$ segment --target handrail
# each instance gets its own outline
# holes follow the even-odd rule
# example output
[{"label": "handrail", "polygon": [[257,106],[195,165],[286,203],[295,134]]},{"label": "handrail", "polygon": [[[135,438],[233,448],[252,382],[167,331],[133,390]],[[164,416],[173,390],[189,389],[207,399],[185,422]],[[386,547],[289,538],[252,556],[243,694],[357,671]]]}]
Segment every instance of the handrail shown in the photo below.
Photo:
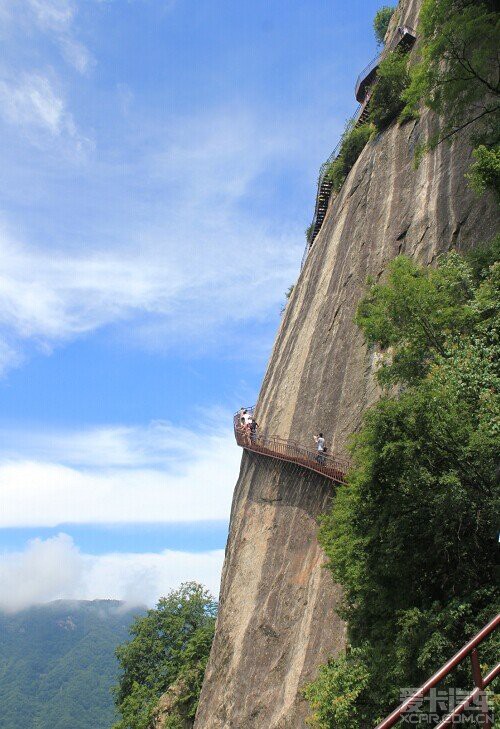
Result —
[{"label": "handrail", "polygon": [[349,462],[331,455],[308,448],[291,439],[286,439],[257,430],[253,432],[247,427],[241,424],[241,414],[244,409],[253,420],[254,408],[243,408],[234,415],[233,422],[235,437],[237,444],[245,449],[280,460],[293,463],[322,475],[338,483],[344,483],[349,466]]},{"label": "handrail", "polygon": [[[346,127],[347,130],[357,125],[358,121],[369,104],[371,84],[365,89],[363,95],[359,99],[359,90],[362,82],[367,79],[369,75],[377,69],[380,62],[385,55],[394,50],[400,43],[410,45],[416,38],[416,31],[408,25],[397,26],[396,31],[388,44],[361,72],[357,78],[355,88],[356,99],[360,102],[354,114],[349,120]],[[318,179],[317,190],[314,214],[301,263],[302,269],[308,254],[321,227],[325,217],[332,189],[332,185],[326,177],[329,166],[338,157],[345,131],[332,153],[320,168]]]},{"label": "handrail", "polygon": [[394,34],[388,43],[377,56],[368,63],[362,71],[358,74],[355,85],[355,94],[356,98],[359,102],[363,101],[366,94],[366,89],[361,98],[359,98],[359,94],[362,83],[367,80],[370,76],[380,64],[383,59],[390,53],[403,41],[407,42],[409,39],[412,43],[416,37],[416,31],[408,25],[398,26]]},{"label": "handrail", "polygon": [[383,52],[381,52],[365,66],[365,68],[358,74],[355,85],[355,95],[357,100],[361,102],[361,101],[358,97],[359,92],[362,82],[369,77],[372,72],[379,66],[382,59]]},{"label": "handrail", "polygon": [[[472,671],[475,689],[440,722],[435,729],[444,729],[453,725],[455,719],[463,713],[481,694],[484,690],[500,673],[500,662],[487,675],[482,678],[477,648],[500,624],[500,614],[497,614],[481,631],[464,646],[422,686],[411,696],[407,699],[383,721],[377,725],[375,729],[390,729],[432,689],[469,655],[471,655]],[[480,714],[483,718],[481,726],[486,729],[491,728],[491,720],[488,714],[487,696],[483,693]]]},{"label": "handrail", "polygon": [[[306,245],[301,263],[301,270],[303,266],[308,253],[323,221],[320,210],[321,206],[326,207],[331,193],[331,184],[330,189],[326,189],[328,183],[326,179],[326,174],[332,162],[338,157],[345,132],[343,133],[334,149],[327,159],[321,166],[319,172],[314,215],[309,234],[306,241]],[[362,105],[358,104],[357,108],[346,124],[346,130],[351,129],[356,123],[360,115],[362,109]],[[327,198],[327,201],[322,200],[322,191]]]}]

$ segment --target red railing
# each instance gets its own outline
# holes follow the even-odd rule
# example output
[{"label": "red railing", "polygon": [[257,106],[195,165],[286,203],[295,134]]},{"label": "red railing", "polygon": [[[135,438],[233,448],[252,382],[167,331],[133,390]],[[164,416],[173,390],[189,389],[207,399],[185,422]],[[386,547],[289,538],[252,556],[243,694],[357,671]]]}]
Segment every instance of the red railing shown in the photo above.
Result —
[{"label": "red railing", "polygon": [[477,716],[479,725],[485,729],[489,729],[493,726],[491,717],[489,714],[487,698],[485,692],[486,687],[500,674],[500,662],[483,677],[481,673],[477,648],[500,624],[500,613],[492,620],[452,658],[440,669],[420,688],[383,721],[375,729],[391,729],[401,718],[405,721],[416,706],[432,689],[469,655],[471,659],[472,674],[475,687],[466,698],[446,715],[434,729],[444,729],[459,723],[455,720],[474,703],[479,700],[480,704]]},{"label": "red railing", "polygon": [[[241,420],[242,411],[238,411],[233,418],[236,442],[245,449],[280,460],[293,463],[318,473],[338,483],[345,483],[345,478],[349,465],[348,461],[340,459],[329,454],[307,448],[293,440],[287,440],[274,435],[269,435],[258,428],[252,432],[248,426],[242,425]],[[245,408],[248,415],[253,418],[253,408]]]}]

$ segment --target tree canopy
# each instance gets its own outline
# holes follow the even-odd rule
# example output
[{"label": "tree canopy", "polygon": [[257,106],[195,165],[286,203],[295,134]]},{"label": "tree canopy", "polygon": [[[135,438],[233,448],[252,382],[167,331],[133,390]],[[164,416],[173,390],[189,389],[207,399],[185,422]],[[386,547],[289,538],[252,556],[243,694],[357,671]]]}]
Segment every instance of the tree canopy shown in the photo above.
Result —
[{"label": "tree canopy", "polygon": [[[366,412],[362,427],[352,440],[353,467],[346,485],[338,488],[331,512],[324,517],[319,535],[335,580],[343,585],[346,599],[341,614],[348,622],[350,649],[345,657],[330,661],[306,692],[313,710],[312,725],[320,728],[351,729],[373,725],[399,703],[399,689],[421,684],[499,610],[500,594],[495,576],[497,515],[499,511],[498,460],[500,425],[500,285],[499,241],[467,258],[452,253],[442,258],[437,269],[422,268],[408,258],[398,257],[391,263],[387,283],[373,284],[359,306],[357,320],[369,344],[380,349],[383,361],[377,377],[385,389],[383,397]],[[469,666],[452,678],[454,686],[470,685]],[[491,641],[481,651],[481,661],[491,666],[495,652]]]},{"label": "tree canopy", "polygon": [[202,681],[213,637],[217,605],[210,593],[197,583],[189,581],[160,600],[156,608],[149,610],[145,616],[137,619],[129,629],[133,639],[120,646],[116,652],[121,668],[119,683],[115,690],[116,704],[122,718],[114,725],[114,729],[148,729],[159,698],[176,683],[178,689],[175,705],[168,720],[170,729],[184,728],[186,720],[194,720]]},{"label": "tree canopy", "polygon": [[440,116],[439,128],[420,150],[420,154],[461,133],[465,133],[477,149],[470,177],[473,188],[480,193],[492,188],[500,197],[499,149],[500,135],[500,62],[498,56],[498,45],[500,34],[500,15],[496,0],[423,0],[418,27],[420,60],[411,69],[411,81],[402,95],[406,105],[402,113],[402,120],[418,115],[422,103]]},{"label": "tree canopy", "polygon": [[472,0],[424,0],[420,13],[418,29],[421,53],[420,62],[413,68],[411,83],[404,95],[409,109],[416,112],[422,102],[441,116],[443,125],[432,141],[432,145],[451,137],[458,132],[467,129],[476,143],[494,144],[498,142],[500,107],[500,87],[498,49],[498,40],[500,36],[500,13],[494,10],[494,4]]}]

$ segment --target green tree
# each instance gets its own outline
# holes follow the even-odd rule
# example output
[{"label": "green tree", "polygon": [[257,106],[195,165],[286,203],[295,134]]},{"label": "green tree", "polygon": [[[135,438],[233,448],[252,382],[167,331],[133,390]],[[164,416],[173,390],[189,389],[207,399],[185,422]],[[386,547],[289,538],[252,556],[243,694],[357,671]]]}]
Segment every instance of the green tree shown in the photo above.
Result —
[{"label": "green tree", "polygon": [[359,720],[359,714],[356,702],[368,684],[369,672],[363,661],[361,652],[354,649],[349,654],[330,661],[319,669],[318,678],[305,689],[305,696],[314,712],[306,722],[317,729],[328,729],[333,726],[337,729],[353,729],[353,725]]},{"label": "green tree", "polygon": [[370,102],[370,119],[378,131],[382,131],[400,114],[404,107],[403,94],[410,82],[408,67],[409,61],[408,56],[403,50],[397,49],[391,53],[380,63],[377,73],[377,79],[374,85]]},{"label": "green tree", "polygon": [[390,21],[395,11],[395,7],[389,6],[382,6],[377,12],[374,18],[373,25],[376,41],[381,46],[384,42],[385,36],[389,26]]},{"label": "green tree", "polygon": [[493,190],[500,203],[500,144],[490,149],[484,145],[480,145],[474,150],[473,154],[475,161],[472,165],[467,176],[470,181],[471,186],[479,195],[489,189]]},{"label": "green tree", "polygon": [[[419,35],[420,61],[411,69],[411,83],[403,95],[406,103],[403,117],[417,115],[422,103],[440,115],[440,128],[427,143],[426,150],[459,133],[466,132],[474,145],[482,144],[489,148],[499,142],[500,114],[500,83],[497,51],[500,32],[500,13],[495,2],[478,2],[474,0],[424,0],[420,13],[418,29]],[[499,183],[496,176],[493,182]]]},{"label": "green tree", "polygon": [[[499,510],[498,451],[500,429],[500,270],[498,241],[487,251],[483,249],[469,261],[453,253],[441,259],[438,269],[422,268],[402,256],[391,262],[387,284],[373,285],[358,309],[358,321],[369,343],[381,348],[383,357],[378,379],[386,389],[382,398],[365,413],[362,428],[352,441],[353,466],[347,485],[338,487],[332,510],[323,519],[319,535],[335,580],[343,584],[345,601],[341,614],[347,620],[352,658],[332,660],[308,692],[317,726],[339,729],[371,726],[398,704],[400,688],[419,685],[497,612],[500,600],[495,576],[497,515]],[[347,699],[344,689],[362,675],[361,690],[350,695],[352,724],[328,712],[327,704],[342,707]],[[471,681],[467,665],[453,676],[451,686],[468,686]],[[496,653],[493,639],[482,650],[482,661],[491,667]]]},{"label": "green tree", "polygon": [[147,729],[160,696],[175,683],[181,688],[171,720],[172,727],[179,722],[179,715],[187,719],[194,719],[203,677],[213,637],[217,606],[211,595],[199,584],[190,581],[160,600],[156,608],[148,611],[146,616],[138,618],[129,629],[133,640],[120,646],[116,652],[121,668],[119,684],[115,689],[116,704],[122,718],[115,725],[115,729]]}]

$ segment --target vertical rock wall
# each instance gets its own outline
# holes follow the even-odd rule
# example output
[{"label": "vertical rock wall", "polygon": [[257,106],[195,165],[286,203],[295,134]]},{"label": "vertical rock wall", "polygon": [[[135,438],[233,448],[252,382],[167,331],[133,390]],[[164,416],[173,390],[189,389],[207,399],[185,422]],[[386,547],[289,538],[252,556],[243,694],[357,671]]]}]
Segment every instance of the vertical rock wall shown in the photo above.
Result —
[{"label": "vertical rock wall", "polygon": [[[470,163],[470,150],[462,140],[426,156],[416,172],[412,163],[415,146],[428,132],[432,120],[424,115],[421,121],[392,126],[368,144],[330,208],[287,306],[260,393],[256,417],[261,426],[279,435],[310,443],[313,432],[324,431],[330,451],[344,454],[348,435],[359,426],[362,413],[377,395],[373,377],[373,359],[353,321],[356,305],[364,292],[367,274],[380,279],[392,257],[404,252],[427,264],[433,264],[440,253],[454,247],[465,249],[492,236],[498,228],[497,208],[489,197],[476,198],[467,187],[464,174]],[[305,727],[306,706],[300,688],[314,676],[319,664],[343,648],[346,629],[334,611],[341,593],[323,566],[324,557],[316,539],[317,518],[333,496],[332,484],[312,473],[253,454],[244,454],[234,497],[221,592],[220,615],[195,727],[200,728],[270,729]],[[419,1],[400,2],[398,21],[416,27]]]}]

